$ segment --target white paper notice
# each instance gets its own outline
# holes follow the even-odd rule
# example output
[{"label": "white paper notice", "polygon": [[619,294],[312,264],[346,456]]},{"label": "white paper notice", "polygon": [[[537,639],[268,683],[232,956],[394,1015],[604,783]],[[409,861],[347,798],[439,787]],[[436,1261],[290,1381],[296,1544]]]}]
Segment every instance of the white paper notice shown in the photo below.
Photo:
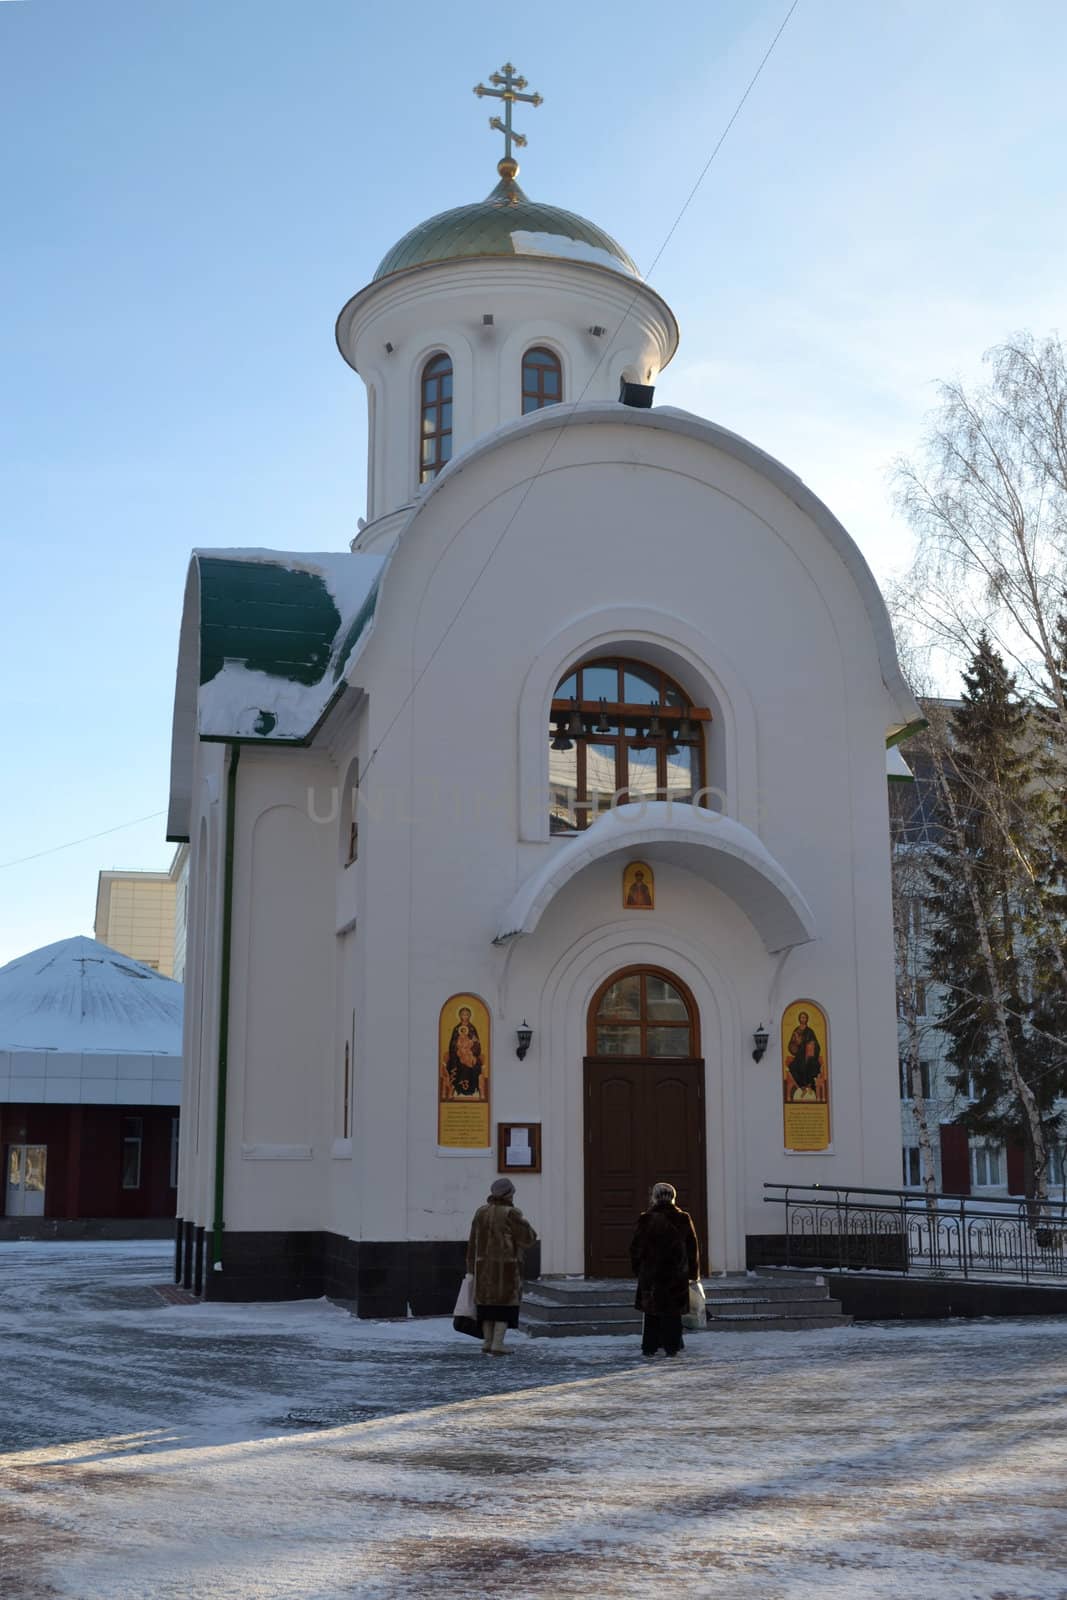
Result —
[{"label": "white paper notice", "polygon": [[529,1130],[524,1127],[513,1127],[509,1132],[509,1140],[506,1152],[506,1166],[511,1167],[520,1167],[532,1165],[532,1151],[529,1144]]}]

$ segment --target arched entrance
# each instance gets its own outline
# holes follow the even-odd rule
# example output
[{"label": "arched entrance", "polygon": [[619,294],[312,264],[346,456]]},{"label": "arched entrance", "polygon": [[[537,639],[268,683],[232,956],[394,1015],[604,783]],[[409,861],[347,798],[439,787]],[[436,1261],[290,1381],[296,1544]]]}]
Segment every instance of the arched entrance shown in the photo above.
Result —
[{"label": "arched entrance", "polygon": [[706,1271],[706,1169],[704,1115],[704,1064],[700,1054],[699,1015],[692,996],[682,981],[668,971],[652,967],[628,967],[616,973],[599,988],[589,1008],[587,1054],[584,1065],[585,1151],[585,1271],[591,1277],[631,1277],[628,1246],[638,1214],[647,1207],[652,1183],[667,1180],[677,1187],[679,1204],[691,1213],[701,1242],[701,1261]]}]

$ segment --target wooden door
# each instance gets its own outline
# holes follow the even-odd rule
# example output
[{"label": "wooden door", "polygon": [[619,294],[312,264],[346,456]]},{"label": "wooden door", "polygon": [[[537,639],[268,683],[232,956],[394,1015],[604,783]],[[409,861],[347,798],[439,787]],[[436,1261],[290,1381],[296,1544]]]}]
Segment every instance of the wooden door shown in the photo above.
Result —
[{"label": "wooden door", "polygon": [[652,1183],[667,1180],[678,1190],[678,1205],[691,1213],[700,1239],[702,1266],[706,1269],[706,1173],[704,1127],[704,1063],[700,1060],[633,1059],[625,1062],[585,1059],[585,1146],[586,1272],[589,1277],[632,1277],[628,1247],[639,1214],[648,1207]]},{"label": "wooden door", "polygon": [[658,967],[627,967],[603,983],[590,1004],[584,1085],[585,1153],[586,1273],[595,1277],[631,1277],[628,1247],[638,1215],[649,1205],[649,1191],[657,1180],[675,1185],[680,1206],[692,1214],[700,1242],[702,1264],[706,1265],[706,1166],[704,1124],[704,1067],[700,1055],[699,1016],[691,993],[675,975]]}]

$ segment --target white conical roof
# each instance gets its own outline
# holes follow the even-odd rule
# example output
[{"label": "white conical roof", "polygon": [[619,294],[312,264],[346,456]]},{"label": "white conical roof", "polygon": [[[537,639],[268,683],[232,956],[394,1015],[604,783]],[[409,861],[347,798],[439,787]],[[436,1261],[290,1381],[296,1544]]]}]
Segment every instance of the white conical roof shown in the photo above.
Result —
[{"label": "white conical roof", "polygon": [[181,1055],[182,1044],[183,985],[88,937],[78,936],[48,945],[14,960],[0,969],[0,1050],[51,1050],[74,1053],[94,1052]]}]

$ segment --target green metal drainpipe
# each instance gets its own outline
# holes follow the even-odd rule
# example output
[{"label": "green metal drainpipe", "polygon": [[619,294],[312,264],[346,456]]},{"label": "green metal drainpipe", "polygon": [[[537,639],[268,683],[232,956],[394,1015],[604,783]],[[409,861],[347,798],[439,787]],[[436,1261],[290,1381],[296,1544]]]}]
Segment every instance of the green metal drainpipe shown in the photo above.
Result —
[{"label": "green metal drainpipe", "polygon": [[240,752],[239,743],[229,745],[230,759],[227,777],[226,820],[220,985],[215,1160],[215,1186],[212,1251],[213,1269],[221,1270],[224,1205],[230,978],[236,801],[236,781]]}]

